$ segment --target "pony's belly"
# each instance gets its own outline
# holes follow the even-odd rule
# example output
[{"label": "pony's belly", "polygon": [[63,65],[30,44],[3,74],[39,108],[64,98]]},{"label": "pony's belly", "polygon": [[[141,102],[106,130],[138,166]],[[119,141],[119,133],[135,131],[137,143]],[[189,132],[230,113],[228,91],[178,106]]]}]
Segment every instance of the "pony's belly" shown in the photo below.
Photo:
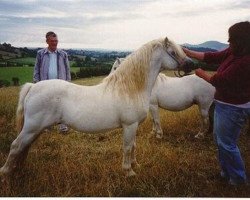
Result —
[{"label": "pony's belly", "polygon": [[88,127],[73,127],[73,129],[74,129],[81,132],[88,133],[94,133],[92,134],[97,133],[104,133],[108,131],[110,131],[117,128],[122,128],[118,126],[116,127],[109,128],[99,127],[101,128],[95,127],[94,128]]},{"label": "pony's belly", "polygon": [[83,120],[79,123],[74,123],[70,124],[73,128],[79,131],[87,133],[92,133],[105,132],[113,129],[118,128],[120,127],[119,123],[115,121],[106,122],[103,120],[98,120],[94,119],[89,121]]},{"label": "pony's belly", "polygon": [[193,105],[193,101],[187,100],[186,101],[180,100],[175,100],[175,101],[167,99],[165,99],[158,101],[159,108],[160,107],[167,110],[172,111],[181,111],[190,107]]}]

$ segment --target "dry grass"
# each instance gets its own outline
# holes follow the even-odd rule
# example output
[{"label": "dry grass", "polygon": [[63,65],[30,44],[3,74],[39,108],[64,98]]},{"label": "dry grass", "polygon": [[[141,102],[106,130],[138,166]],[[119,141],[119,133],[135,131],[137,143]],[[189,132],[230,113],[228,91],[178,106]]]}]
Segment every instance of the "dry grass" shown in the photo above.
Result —
[{"label": "dry grass", "polygon": [[[212,177],[219,172],[219,168],[216,157],[216,149],[211,134],[207,135],[205,139],[201,141],[194,140],[194,135],[198,132],[199,120],[197,107],[195,106],[187,110],[176,113],[161,110],[160,113],[164,136],[163,140],[158,140],[150,135],[152,123],[149,117],[140,125],[137,136],[137,157],[140,167],[136,168],[137,176],[130,178],[125,177],[121,167],[122,157],[122,133],[120,129],[96,135],[81,133],[71,130],[69,134],[65,135],[58,134],[57,127],[43,134],[33,145],[23,168],[13,176],[9,183],[0,183],[0,196],[16,197],[25,196],[37,196],[66,197],[70,196],[105,197],[128,197],[132,196],[151,197],[250,197],[250,190],[245,186],[234,188]],[[10,145],[16,136],[14,120],[19,88],[10,87],[0,89],[0,165],[3,165],[8,154]],[[242,134],[240,141],[240,146],[249,175],[250,169],[249,134]],[[77,83],[94,84],[102,79],[87,79]]]}]

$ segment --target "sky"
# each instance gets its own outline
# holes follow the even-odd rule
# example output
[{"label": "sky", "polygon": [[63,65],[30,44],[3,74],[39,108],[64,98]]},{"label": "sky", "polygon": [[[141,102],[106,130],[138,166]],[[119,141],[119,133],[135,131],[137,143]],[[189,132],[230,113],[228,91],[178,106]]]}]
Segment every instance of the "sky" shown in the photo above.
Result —
[{"label": "sky", "polygon": [[194,44],[199,44],[211,40],[227,43],[228,35],[228,28],[235,23],[242,21],[250,21],[250,0],[59,0],[17,0],[13,1],[5,0],[0,0],[0,43],[6,42],[18,47],[46,47],[45,34],[49,31],[53,31],[57,33],[59,41],[58,47],[66,49],[69,48],[92,48],[116,50],[135,50],[144,44],[154,39],[167,37],[179,44],[187,43]]}]

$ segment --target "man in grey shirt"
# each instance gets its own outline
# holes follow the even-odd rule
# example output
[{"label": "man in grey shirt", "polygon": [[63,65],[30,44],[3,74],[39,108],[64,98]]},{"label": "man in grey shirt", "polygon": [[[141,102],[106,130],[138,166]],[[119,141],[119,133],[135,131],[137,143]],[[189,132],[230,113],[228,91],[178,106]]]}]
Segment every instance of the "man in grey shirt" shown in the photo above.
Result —
[{"label": "man in grey shirt", "polygon": [[[68,58],[68,56],[66,52],[57,48],[58,40],[57,35],[53,32],[48,32],[46,35],[46,42],[48,45],[48,47],[40,50],[37,53],[36,62],[34,67],[34,71],[33,82],[35,83],[43,80],[56,79],[62,79],[67,81],[71,81],[70,68]],[[59,124],[59,129],[61,133],[64,133],[68,131],[68,127],[67,126],[63,124]]]}]

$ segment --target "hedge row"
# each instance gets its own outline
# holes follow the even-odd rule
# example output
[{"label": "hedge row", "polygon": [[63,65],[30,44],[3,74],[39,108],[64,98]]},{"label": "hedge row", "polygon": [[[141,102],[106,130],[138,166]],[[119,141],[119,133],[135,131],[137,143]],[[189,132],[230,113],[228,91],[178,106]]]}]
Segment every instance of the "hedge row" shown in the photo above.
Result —
[{"label": "hedge row", "polygon": [[79,71],[75,73],[73,72],[71,72],[71,76],[72,80],[74,80],[78,78],[84,78],[96,76],[102,76],[107,75],[109,74],[111,69],[111,64],[110,66],[102,67],[81,67]]}]

